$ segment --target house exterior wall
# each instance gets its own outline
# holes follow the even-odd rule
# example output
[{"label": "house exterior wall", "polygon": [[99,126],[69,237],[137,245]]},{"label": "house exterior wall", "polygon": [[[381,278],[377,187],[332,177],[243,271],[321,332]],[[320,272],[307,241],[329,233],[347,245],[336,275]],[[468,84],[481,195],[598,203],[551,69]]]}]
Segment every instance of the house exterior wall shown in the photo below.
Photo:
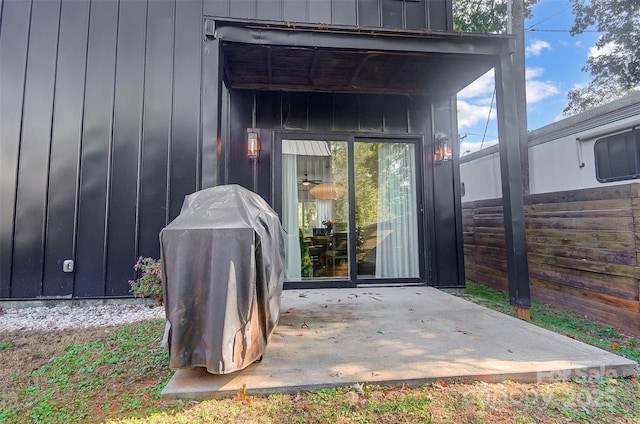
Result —
[{"label": "house exterior wall", "polygon": [[451,135],[454,122],[451,98],[430,98],[423,96],[278,92],[239,90],[230,90],[229,95],[228,112],[223,109],[223,115],[229,115],[228,125],[222,132],[229,134],[224,150],[225,163],[221,165],[221,183],[230,183],[252,188],[253,179],[246,151],[246,128],[252,127],[254,115],[256,120],[255,125],[261,129],[261,150],[257,170],[258,175],[256,191],[278,209],[279,199],[274,198],[273,164],[274,138],[276,132],[309,132],[331,137],[331,134],[365,136],[369,135],[418,136],[422,139],[420,168],[424,170],[422,181],[423,191],[420,196],[424,203],[425,251],[421,258],[429,263],[430,275],[426,275],[429,284],[435,286],[464,286],[464,271],[462,267],[460,204],[456,204],[454,162],[433,165],[433,128]]},{"label": "house exterior wall", "polygon": [[[179,213],[185,194],[223,182],[245,182],[246,176],[230,171],[227,178],[216,162],[233,164],[239,151],[230,150],[217,158],[218,141],[203,129],[203,107],[216,111],[218,104],[206,104],[203,82],[203,19],[207,16],[438,30],[452,28],[449,0],[400,1],[396,0],[227,0],[81,1],[63,0],[3,0],[0,18],[0,116],[1,159],[0,174],[0,298],[22,299],[68,297],[81,298],[129,296],[128,280],[135,277],[132,266],[138,256],[159,257],[158,232]],[[433,194],[434,201],[449,205],[438,209],[433,221],[450,228],[455,219],[454,205],[460,200],[446,188],[453,186],[454,166],[440,168],[424,179],[449,180]],[[406,107],[407,112],[421,114],[409,130],[430,134],[431,104],[418,99],[416,107]],[[438,236],[440,263],[449,263],[459,250],[448,231]],[[240,123],[246,119],[244,108],[232,106],[248,93],[237,93],[223,100]],[[438,281],[459,285],[463,278],[459,259],[458,269],[442,270]],[[409,131],[407,122],[386,110],[384,131],[406,124],[402,131]],[[278,115],[268,101],[258,116],[259,124]],[[446,119],[437,121],[451,129],[451,107],[434,107]],[[222,140],[236,140],[240,133],[236,127],[228,127]],[[312,95],[304,101],[315,108],[328,98]],[[63,272],[62,263],[71,258],[76,266],[72,273]],[[268,194],[268,179],[260,180],[259,192]],[[267,163],[262,161],[260,172],[267,176]],[[358,123],[360,131],[366,118],[364,113]],[[357,96],[351,96],[346,101],[361,102]],[[391,101],[412,102],[405,97]],[[384,112],[371,110],[371,117]]]},{"label": "house exterior wall", "polygon": [[451,14],[451,0],[297,0],[204,0],[204,15],[212,16],[309,23],[320,23],[355,26],[381,27],[411,29],[453,30],[453,26]]}]

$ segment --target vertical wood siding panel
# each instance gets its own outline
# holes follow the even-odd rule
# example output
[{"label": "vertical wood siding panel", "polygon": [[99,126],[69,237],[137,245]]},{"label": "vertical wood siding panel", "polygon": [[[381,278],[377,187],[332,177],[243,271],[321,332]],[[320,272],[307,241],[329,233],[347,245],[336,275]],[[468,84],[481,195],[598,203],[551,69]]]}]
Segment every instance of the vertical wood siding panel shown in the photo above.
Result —
[{"label": "vertical wood siding panel", "polygon": [[246,90],[231,90],[230,103],[230,111],[231,117],[230,121],[229,148],[229,184],[237,184],[253,191],[253,185],[252,164],[247,155],[246,129],[252,127],[252,116],[255,92]]},{"label": "vertical wood siding panel", "polygon": [[63,260],[75,258],[74,246],[75,240],[76,187],[78,179],[84,96],[84,80],[86,64],[89,10],[89,2],[80,2],[64,1],[61,8],[60,35],[58,50],[56,81],[49,184],[47,227],[43,289],[43,296],[69,296],[73,294],[74,274],[62,272]]},{"label": "vertical wood siding panel", "polygon": [[174,80],[171,159],[170,176],[170,206],[169,215],[171,221],[179,214],[185,196],[197,190],[197,167],[199,138],[201,87],[201,58],[202,20],[201,16],[202,0],[181,0],[176,2],[176,24],[174,70]]},{"label": "vertical wood siding panel", "polygon": [[256,91],[257,101],[257,108],[256,115],[257,127],[261,129],[261,154],[259,164],[259,174],[261,177],[259,181],[259,193],[269,204],[273,205],[272,192],[272,179],[271,170],[274,159],[273,130],[280,130],[281,116],[281,92],[272,92]]},{"label": "vertical wood siding panel", "polygon": [[283,19],[282,10],[282,0],[257,0],[257,18],[261,20],[274,20],[279,21]]},{"label": "vertical wood siding panel", "polygon": [[370,26],[377,27],[381,26],[380,3],[381,0],[358,0],[357,4],[358,10],[358,25],[365,26]]},{"label": "vertical wood siding panel", "polygon": [[333,128],[337,131],[353,131],[358,130],[358,98],[356,95],[348,94],[334,94],[333,105],[333,117],[334,123]]},{"label": "vertical wood siding panel", "polygon": [[402,28],[403,24],[403,1],[393,0],[382,0],[382,26],[385,27]]},{"label": "vertical wood siding panel", "polygon": [[232,0],[204,0],[204,14],[210,16],[219,16],[226,17],[231,15],[229,13],[230,9]]},{"label": "vertical wood siding panel", "polygon": [[379,102],[383,105],[384,125],[383,132],[394,133],[405,133],[408,131],[407,112],[407,98],[403,96],[393,96],[384,96]]},{"label": "vertical wood siding panel", "polygon": [[9,1],[2,4],[2,16],[0,22],[0,61],[2,68],[0,75],[0,114],[2,121],[0,128],[0,151],[2,166],[0,166],[0,298],[9,298],[11,290],[11,276],[14,226],[15,199],[17,187],[18,158],[20,145],[21,119],[26,69],[31,4],[27,1]]},{"label": "vertical wood siding panel", "polygon": [[[455,201],[453,184],[454,180],[453,169],[453,160],[434,165],[434,187],[438,187],[434,191],[435,228],[437,268],[439,272],[437,283],[441,285],[457,285],[459,277],[456,264],[458,259],[457,242],[456,221]],[[435,132],[442,132],[453,138],[452,101],[448,98],[442,98],[434,102],[434,128]]]},{"label": "vertical wood siding panel", "polygon": [[257,105],[258,105],[256,118],[258,128],[267,128],[276,130],[281,128],[281,112],[282,92],[277,92],[257,91]]},{"label": "vertical wood siding panel", "polygon": [[383,127],[383,107],[380,100],[381,97],[376,95],[358,95],[358,107],[359,127],[361,131],[382,131]]},{"label": "vertical wood siding panel", "polygon": [[234,17],[243,18],[255,18],[257,8],[256,1],[260,0],[232,0],[230,4],[230,16]]},{"label": "vertical wood siding panel", "polygon": [[329,93],[309,93],[309,130],[325,130],[332,128],[333,124],[333,95]]},{"label": "vertical wood siding panel", "polygon": [[138,162],[140,144],[142,104],[144,81],[144,62],[147,3],[142,1],[120,2],[118,33],[114,110],[113,139],[108,227],[106,296],[118,296],[129,295],[128,280],[134,277],[133,265],[136,259],[136,213]]},{"label": "vertical wood siding panel", "polygon": [[429,98],[424,96],[412,96],[408,98],[408,132],[416,134],[424,134],[424,139],[422,147],[422,156],[420,159],[423,173],[421,182],[423,185],[425,212],[423,216],[424,222],[424,230],[425,250],[421,259],[425,261],[427,275],[425,276],[428,282],[434,283],[437,272],[435,257],[435,253],[430,255],[430,252],[435,252],[436,247],[434,234],[433,211],[433,175],[432,171],[433,167],[433,147],[431,142],[432,136],[431,102]]},{"label": "vertical wood siding panel", "polygon": [[11,297],[36,297],[42,295],[42,284],[44,249],[44,232],[45,224],[51,129],[55,76],[60,2],[54,1],[33,3],[26,76],[26,80],[17,187],[13,271]]},{"label": "vertical wood siding panel", "polygon": [[84,109],[84,122],[82,142],[80,182],[74,295],[78,297],[104,296],[105,223],[107,202],[108,174],[108,166],[112,136],[112,125],[118,9],[118,3],[114,1],[97,1],[91,3]]},{"label": "vertical wood siding panel", "polygon": [[356,7],[356,0],[332,0],[333,4],[332,8],[333,14],[332,20],[334,24],[356,25],[357,21],[356,16],[357,16]]},{"label": "vertical wood siding panel", "polygon": [[313,23],[331,23],[332,9],[332,0],[308,0],[309,16],[309,21]]},{"label": "vertical wood siding panel", "polygon": [[405,27],[408,29],[423,29],[428,28],[427,24],[425,0],[420,0],[419,2],[411,1],[405,2]]},{"label": "vertical wood siding panel", "polygon": [[309,21],[308,10],[308,2],[312,0],[283,0],[283,16],[285,21],[300,22],[305,22]]},{"label": "vertical wood siding panel", "polygon": [[308,126],[308,98],[306,93],[294,92],[284,92],[282,98],[283,127],[287,129],[301,129],[306,130]]},{"label": "vertical wood siding panel", "polygon": [[139,255],[159,258],[159,232],[167,223],[166,215],[168,146],[170,137],[171,125],[173,57],[173,38],[174,2],[170,0],[156,0],[149,2],[148,11],[143,128],[142,161],[139,203]]},{"label": "vertical wood siding panel", "polygon": [[428,12],[428,28],[435,30],[449,30],[450,23],[448,21],[448,14],[447,9],[450,5],[448,0],[427,0]]}]

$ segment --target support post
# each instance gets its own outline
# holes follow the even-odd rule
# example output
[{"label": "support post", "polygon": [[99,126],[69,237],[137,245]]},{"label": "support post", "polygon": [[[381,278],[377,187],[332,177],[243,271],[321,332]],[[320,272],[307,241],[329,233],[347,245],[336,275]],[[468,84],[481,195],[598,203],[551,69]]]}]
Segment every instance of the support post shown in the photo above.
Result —
[{"label": "support post", "polygon": [[513,4],[512,10],[513,16],[512,32],[515,37],[515,50],[513,58],[515,83],[516,103],[517,111],[519,119],[519,133],[520,155],[521,170],[523,189],[523,194],[526,196],[530,194],[529,172],[528,149],[527,114],[526,113],[526,84],[525,73],[524,6],[524,0],[512,0]]},{"label": "support post", "polygon": [[202,132],[200,162],[200,189],[216,186],[220,183],[223,169],[221,158],[226,153],[222,145],[221,132],[221,112],[222,78],[223,71],[220,39],[207,37],[204,39],[203,52],[202,79],[203,92],[202,107]]},{"label": "support post", "polygon": [[520,123],[517,109],[516,80],[512,55],[505,54],[499,57],[495,71],[498,120],[499,144],[505,236],[509,297],[511,307],[520,318],[526,319],[530,318],[529,311],[531,303],[527,256],[526,233],[524,210],[523,189],[519,135],[519,127]]}]

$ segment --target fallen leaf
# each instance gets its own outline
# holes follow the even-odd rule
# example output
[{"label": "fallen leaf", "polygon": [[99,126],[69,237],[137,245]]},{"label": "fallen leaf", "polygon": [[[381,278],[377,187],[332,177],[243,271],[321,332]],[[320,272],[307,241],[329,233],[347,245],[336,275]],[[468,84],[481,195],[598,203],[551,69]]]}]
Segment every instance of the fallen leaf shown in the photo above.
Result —
[{"label": "fallen leaf", "polygon": [[307,296],[307,294],[305,293],[301,293],[300,292],[299,297],[304,298],[308,297]]},{"label": "fallen leaf", "polygon": [[333,377],[341,377],[342,375],[343,374],[339,371],[337,371],[330,374]]},{"label": "fallen leaf", "polygon": [[304,335],[302,333],[298,333],[297,335],[296,333],[296,336],[300,336],[299,337]]},{"label": "fallen leaf", "polygon": [[298,402],[302,400],[303,399],[302,396],[298,393],[296,393],[296,394],[292,400],[292,402]]},{"label": "fallen leaf", "polygon": [[287,311],[288,314],[290,314],[294,312],[294,308],[289,308]]},{"label": "fallen leaf", "polygon": [[309,326],[305,323],[307,322],[303,322],[301,326],[301,328],[309,328]]},{"label": "fallen leaf", "polygon": [[619,344],[620,343],[614,342],[610,344],[611,349],[616,350],[620,350],[621,348]]},{"label": "fallen leaf", "polygon": [[406,391],[410,389],[409,385],[407,383],[403,383],[401,388],[400,389],[401,393],[403,391]]},{"label": "fallen leaf", "polygon": [[444,390],[444,389],[449,386],[442,380],[438,380],[432,384],[432,387],[439,390]]},{"label": "fallen leaf", "polygon": [[471,334],[465,330],[458,328],[456,328],[456,331],[461,333],[465,335]]},{"label": "fallen leaf", "polygon": [[384,335],[385,334],[384,331],[380,330],[378,332],[379,334],[383,334]]}]

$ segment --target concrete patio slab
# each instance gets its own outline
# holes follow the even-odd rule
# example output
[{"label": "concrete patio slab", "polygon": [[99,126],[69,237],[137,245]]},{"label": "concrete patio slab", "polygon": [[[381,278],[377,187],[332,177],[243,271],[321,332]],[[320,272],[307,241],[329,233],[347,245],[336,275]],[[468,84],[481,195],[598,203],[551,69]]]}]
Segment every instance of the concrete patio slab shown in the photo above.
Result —
[{"label": "concrete patio slab", "polygon": [[421,385],[439,379],[447,381],[504,381],[535,382],[564,380],[578,377],[627,376],[637,372],[635,362],[489,309],[430,287],[367,287],[354,289],[291,290],[283,292],[280,321],[271,338],[262,361],[230,375],[212,375],[201,369],[178,370],[162,392],[163,399],[200,399],[233,396],[245,383],[249,394],[286,393],[360,383]]}]

